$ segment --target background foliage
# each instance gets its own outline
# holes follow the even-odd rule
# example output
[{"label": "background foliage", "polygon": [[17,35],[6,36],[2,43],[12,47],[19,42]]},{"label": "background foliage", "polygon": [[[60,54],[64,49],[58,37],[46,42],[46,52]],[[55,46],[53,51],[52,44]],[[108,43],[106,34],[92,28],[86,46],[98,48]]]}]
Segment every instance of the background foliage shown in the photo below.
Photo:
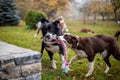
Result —
[{"label": "background foliage", "polygon": [[14,2],[12,1],[14,0],[0,0],[0,27],[2,25],[6,26],[7,25],[17,25],[19,23],[20,19],[20,17],[18,15],[18,11],[16,6]]},{"label": "background foliage", "polygon": [[27,29],[36,29],[36,24],[38,19],[41,18],[46,18],[46,15],[42,12],[35,11],[33,10],[29,10],[26,14],[24,20],[27,26]]}]

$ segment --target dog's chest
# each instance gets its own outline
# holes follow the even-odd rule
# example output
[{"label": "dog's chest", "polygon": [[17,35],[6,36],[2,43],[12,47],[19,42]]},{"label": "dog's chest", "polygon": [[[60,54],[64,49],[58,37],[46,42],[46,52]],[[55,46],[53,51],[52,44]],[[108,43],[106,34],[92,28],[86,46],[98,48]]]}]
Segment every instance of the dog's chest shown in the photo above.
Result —
[{"label": "dog's chest", "polygon": [[75,49],[75,52],[78,57],[82,58],[86,58],[87,56],[86,52],[82,51],[84,50],[79,50]]},{"label": "dog's chest", "polygon": [[50,46],[46,47],[47,50],[53,52],[53,53],[60,52],[59,50],[60,50],[58,45],[48,45]]}]

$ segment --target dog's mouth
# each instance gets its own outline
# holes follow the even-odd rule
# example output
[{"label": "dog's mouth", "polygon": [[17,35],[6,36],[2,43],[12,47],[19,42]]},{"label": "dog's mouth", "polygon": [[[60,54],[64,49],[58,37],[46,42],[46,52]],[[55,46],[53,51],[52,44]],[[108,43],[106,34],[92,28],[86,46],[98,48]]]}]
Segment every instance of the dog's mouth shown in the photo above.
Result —
[{"label": "dog's mouth", "polygon": [[43,36],[43,41],[48,44],[55,43],[57,40],[58,39],[54,36],[45,36],[44,38]]}]

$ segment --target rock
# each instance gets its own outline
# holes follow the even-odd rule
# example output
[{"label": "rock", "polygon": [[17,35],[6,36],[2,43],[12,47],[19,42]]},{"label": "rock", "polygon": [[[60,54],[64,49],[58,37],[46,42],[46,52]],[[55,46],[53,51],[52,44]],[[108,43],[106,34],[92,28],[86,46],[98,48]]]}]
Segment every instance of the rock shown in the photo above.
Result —
[{"label": "rock", "polygon": [[20,65],[29,64],[33,63],[40,62],[41,58],[41,54],[38,52],[27,52],[29,53],[19,54],[14,55],[15,59],[15,61],[16,65]]},{"label": "rock", "polygon": [[9,70],[12,71],[8,73],[10,74],[6,74],[5,72],[0,72],[0,76],[2,79],[6,79],[17,78],[21,76],[21,71],[20,66],[18,66],[12,69]]},{"label": "rock", "polygon": [[33,74],[38,73],[41,71],[41,63],[39,62],[40,63],[35,63],[26,65],[22,65],[21,68],[22,72],[22,76],[25,77]]},{"label": "rock", "polygon": [[31,76],[26,77],[26,80],[41,80],[41,75],[40,77],[41,73],[36,73],[38,74],[35,74]]},{"label": "rock", "polygon": [[27,49],[15,46],[16,45],[13,45],[3,42],[0,41],[0,79],[15,80],[41,80],[41,68],[42,70],[41,65],[41,53]]}]

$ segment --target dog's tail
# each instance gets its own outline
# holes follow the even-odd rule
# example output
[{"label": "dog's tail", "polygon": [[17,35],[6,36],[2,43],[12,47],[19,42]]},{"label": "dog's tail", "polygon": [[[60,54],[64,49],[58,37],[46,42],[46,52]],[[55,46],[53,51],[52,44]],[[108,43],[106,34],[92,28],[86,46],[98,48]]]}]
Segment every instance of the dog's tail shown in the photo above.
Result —
[{"label": "dog's tail", "polygon": [[37,29],[36,30],[36,34],[35,32],[34,37],[36,37],[39,33],[40,30],[42,26],[41,25],[46,22],[48,23],[49,21],[48,20],[44,18],[40,18],[40,20],[39,18],[36,24]]},{"label": "dog's tail", "polygon": [[118,40],[120,34],[120,30],[115,33],[114,37]]},{"label": "dog's tail", "polygon": [[[112,47],[114,48],[113,53],[113,57],[118,60],[120,61],[120,49],[118,43],[116,41],[112,44],[116,44]],[[120,34],[120,30],[116,32],[114,36],[118,42],[118,39]]]},{"label": "dog's tail", "polygon": [[113,55],[114,58],[120,61],[120,50],[119,46],[115,46],[114,49],[115,49],[112,55]]}]

